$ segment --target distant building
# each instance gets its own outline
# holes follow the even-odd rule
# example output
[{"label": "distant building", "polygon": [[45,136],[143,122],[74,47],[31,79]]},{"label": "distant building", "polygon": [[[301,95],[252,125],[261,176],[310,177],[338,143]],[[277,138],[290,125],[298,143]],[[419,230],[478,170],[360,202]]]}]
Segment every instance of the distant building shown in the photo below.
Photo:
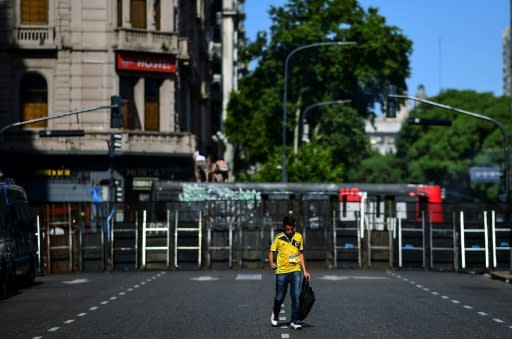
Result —
[{"label": "distant building", "polygon": [[[122,186],[126,203],[148,200],[152,179],[193,180],[192,153],[197,149],[206,154],[221,155],[224,151],[211,136],[222,131],[228,97],[237,87],[238,78],[244,67],[238,63],[238,47],[244,40],[244,13],[242,0],[127,0],[105,1],[61,0],[7,0],[0,3],[0,127],[22,121],[53,116],[60,113],[110,104],[111,95],[122,96],[124,112],[122,128],[111,128],[109,108],[8,129],[0,137],[1,170],[26,186],[31,200],[43,203],[55,201],[88,202],[88,190],[97,185],[109,190],[112,177]],[[51,130],[85,131],[82,137],[45,137],[39,133]],[[119,147],[112,156],[112,133],[120,134]]]},{"label": "distant building", "polygon": [[[373,118],[365,120],[365,132],[368,136],[372,148],[382,154],[396,154],[396,137],[401,128],[402,124],[407,118],[411,109],[409,101],[405,101],[398,111],[396,118],[387,118],[383,115],[377,116]],[[420,84],[417,95],[426,96],[424,87]]]}]

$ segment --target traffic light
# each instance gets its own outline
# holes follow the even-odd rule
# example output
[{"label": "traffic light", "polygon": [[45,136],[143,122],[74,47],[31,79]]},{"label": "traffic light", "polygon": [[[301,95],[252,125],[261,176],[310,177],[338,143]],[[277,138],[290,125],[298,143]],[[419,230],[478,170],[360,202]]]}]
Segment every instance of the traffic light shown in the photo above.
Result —
[{"label": "traffic light", "polygon": [[124,194],[123,183],[121,180],[115,179],[114,178],[113,185],[113,202],[120,203],[122,203],[124,200]]},{"label": "traffic light", "polygon": [[445,119],[426,118],[410,117],[412,118],[408,118],[407,123],[410,125],[421,125],[428,126],[426,125],[437,126],[451,126],[452,124],[451,120]]},{"label": "traffic light", "polygon": [[110,142],[110,148],[111,152],[115,152],[116,149],[121,149],[122,145],[122,134],[120,133],[111,133]]},{"label": "traffic light", "polygon": [[123,124],[123,104],[122,97],[118,96],[111,96],[111,128],[121,128]]},{"label": "traffic light", "polygon": [[[390,97],[389,95],[387,96],[386,109],[386,117],[389,118],[396,118],[397,112],[397,103],[396,98]],[[396,86],[394,85],[390,85],[388,94],[392,94],[396,94]]]}]

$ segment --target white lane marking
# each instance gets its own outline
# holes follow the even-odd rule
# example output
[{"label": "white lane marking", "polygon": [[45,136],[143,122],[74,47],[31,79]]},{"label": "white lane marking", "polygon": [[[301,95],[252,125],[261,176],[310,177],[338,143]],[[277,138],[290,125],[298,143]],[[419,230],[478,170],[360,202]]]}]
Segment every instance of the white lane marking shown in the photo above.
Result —
[{"label": "white lane marking", "polygon": [[118,294],[122,296],[126,294],[126,292],[119,292],[120,293]]},{"label": "white lane marking", "polygon": [[118,298],[115,296],[113,296],[108,299],[112,300],[116,300]]},{"label": "white lane marking", "polygon": [[466,305],[464,305],[464,308],[468,309],[472,309],[472,306]]},{"label": "white lane marking", "polygon": [[451,302],[455,304],[459,304],[460,302],[457,300],[452,299]]},{"label": "white lane marking", "polygon": [[132,287],[136,288],[139,288],[141,286],[137,284]]},{"label": "white lane marking", "polygon": [[442,298],[445,299],[449,299],[449,297],[448,296],[444,296],[443,294]]},{"label": "white lane marking", "polygon": [[74,319],[70,319],[68,320],[67,320],[63,323],[68,324],[74,322]]},{"label": "white lane marking", "polygon": [[483,312],[478,312],[478,314],[483,316],[487,316],[487,313]]},{"label": "white lane marking", "polygon": [[417,283],[416,287],[420,288],[424,287],[422,285],[418,284]]},{"label": "white lane marking", "polygon": [[351,279],[360,280],[385,280],[390,279],[389,277],[371,276],[349,276],[329,275],[325,275],[319,278],[320,279],[325,280],[329,280],[334,281]]},{"label": "white lane marking", "polygon": [[500,323],[504,323],[504,321],[500,319],[496,318],[492,319],[496,322]]},{"label": "white lane marking", "polygon": [[200,277],[190,278],[190,280],[201,281],[212,281],[220,279],[218,277],[208,276],[198,276]]},{"label": "white lane marking", "polygon": [[85,283],[89,282],[89,280],[84,278],[82,279],[76,279],[67,281],[63,281],[62,283],[69,284],[78,284]]},{"label": "white lane marking", "polygon": [[108,301],[103,301],[99,303],[103,305],[108,304]]},{"label": "white lane marking", "polygon": [[290,337],[288,333],[283,333],[282,335],[281,333],[281,338],[286,339],[284,338],[289,338]]},{"label": "white lane marking", "polygon": [[235,279],[236,280],[262,280],[262,274],[238,274]]},{"label": "white lane marking", "polygon": [[53,327],[49,329],[48,332],[53,332],[57,331],[60,327]]},{"label": "white lane marking", "polygon": [[98,306],[94,306],[89,308],[90,311],[94,311],[94,310],[98,309]]},{"label": "white lane marking", "polygon": [[423,288],[423,290],[428,292],[431,290],[428,288]]},{"label": "white lane marking", "polygon": [[129,292],[134,290],[132,288],[128,288],[127,291],[129,291]]},{"label": "white lane marking", "polygon": [[439,293],[435,291],[430,292],[434,295],[438,295]]},{"label": "white lane marking", "polygon": [[81,313],[77,314],[78,317],[82,317],[88,314],[86,313]]},{"label": "white lane marking", "polygon": [[36,336],[36,337],[31,338],[33,339],[41,339],[44,337],[40,336]]}]

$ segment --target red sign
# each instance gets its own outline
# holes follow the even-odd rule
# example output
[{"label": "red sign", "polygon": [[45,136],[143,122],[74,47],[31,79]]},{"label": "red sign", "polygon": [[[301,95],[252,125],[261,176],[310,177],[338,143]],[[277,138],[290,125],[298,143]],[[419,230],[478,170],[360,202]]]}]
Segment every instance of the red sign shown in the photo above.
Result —
[{"label": "red sign", "polygon": [[163,73],[176,73],[176,59],[174,55],[160,55],[140,53],[118,52],[117,55],[117,70],[152,72]]}]

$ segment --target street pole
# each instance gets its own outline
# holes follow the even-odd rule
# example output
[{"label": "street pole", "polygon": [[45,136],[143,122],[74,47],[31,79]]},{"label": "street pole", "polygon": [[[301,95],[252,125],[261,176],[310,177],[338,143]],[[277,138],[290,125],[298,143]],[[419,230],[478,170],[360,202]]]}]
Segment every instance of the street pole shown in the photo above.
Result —
[{"label": "street pole", "polygon": [[[306,108],[303,112],[301,120],[301,130],[304,131],[304,127],[307,115],[308,112],[314,108],[325,105],[340,104],[344,104],[349,103],[352,101],[349,99],[345,100],[335,100],[325,101],[314,104],[311,105]],[[297,152],[297,149],[293,151]]]},{"label": "street pole", "polygon": [[506,199],[507,205],[511,202],[510,181],[510,169],[509,146],[509,139],[504,126],[498,121],[490,117],[467,111],[438,103],[423,99],[406,95],[388,94],[389,97],[396,98],[408,99],[417,101],[423,103],[442,108],[459,113],[467,115],[490,122],[496,125],[500,130],[503,136],[504,140],[504,188],[506,195]]},{"label": "street pole", "polygon": [[288,181],[286,167],[286,136],[287,114],[287,89],[288,67],[288,63],[290,59],[295,53],[304,49],[323,46],[328,46],[355,45],[355,42],[318,42],[297,47],[288,54],[285,61],[284,74],[284,82],[283,105],[282,128],[282,143],[281,166],[281,182],[285,183]]},{"label": "street pole", "polygon": [[14,123],[6,125],[0,129],[0,135],[8,129],[13,127],[25,125],[37,122],[50,120],[67,116],[93,111],[101,109],[115,108],[115,105],[100,105],[102,106],[97,106],[74,111],[65,113],[59,114],[52,116],[37,118],[29,120]]}]

